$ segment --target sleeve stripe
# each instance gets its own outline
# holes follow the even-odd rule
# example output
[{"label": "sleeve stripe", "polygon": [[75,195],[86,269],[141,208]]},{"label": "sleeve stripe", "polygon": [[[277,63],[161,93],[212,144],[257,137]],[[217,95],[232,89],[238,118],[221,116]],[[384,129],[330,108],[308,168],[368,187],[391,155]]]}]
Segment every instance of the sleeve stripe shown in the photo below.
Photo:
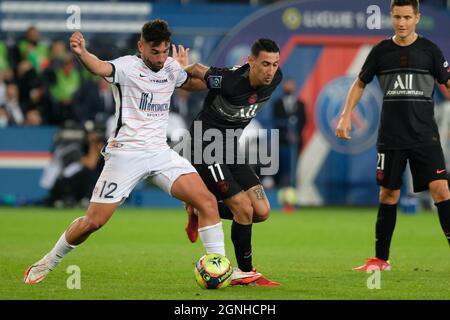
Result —
[{"label": "sleeve stripe", "polygon": [[176,87],[178,88],[181,88],[182,87],[187,83],[190,78],[190,76],[186,71],[186,76],[187,74],[186,79],[180,86]]},{"label": "sleeve stripe", "polygon": [[[115,77],[116,69],[114,64],[110,62],[108,62],[112,67],[112,74],[108,77],[104,77],[105,80],[109,83],[114,83],[115,81]],[[109,79],[112,78],[112,80],[111,81],[107,79]]]},{"label": "sleeve stripe", "polygon": [[[119,98],[119,114],[117,123],[114,137],[117,137],[118,133],[123,124],[122,119],[122,109],[123,100],[121,88],[119,84],[116,84],[117,90],[118,88]],[[113,74],[114,76],[114,73]]]}]

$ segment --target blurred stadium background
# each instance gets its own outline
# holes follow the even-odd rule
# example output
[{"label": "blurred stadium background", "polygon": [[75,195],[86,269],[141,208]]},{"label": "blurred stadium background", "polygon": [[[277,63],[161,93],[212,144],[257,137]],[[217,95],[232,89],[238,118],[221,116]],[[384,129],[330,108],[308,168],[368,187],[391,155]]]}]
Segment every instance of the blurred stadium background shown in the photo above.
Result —
[{"label": "blurred stadium background", "polygon": [[[81,25],[89,50],[105,60],[136,52],[136,39],[141,26],[146,20],[158,18],[167,20],[173,31],[173,42],[191,48],[191,61],[220,66],[242,64],[245,60],[251,43],[258,37],[270,37],[277,41],[281,49],[281,67],[286,78],[294,81],[294,95],[303,102],[304,113],[288,115],[276,113],[276,101],[284,95],[281,87],[276,91],[271,102],[252,124],[256,127],[281,128],[283,139],[280,148],[280,172],[275,176],[262,177],[273,207],[280,207],[279,199],[298,206],[345,205],[376,205],[378,193],[374,177],[376,154],[374,147],[381,96],[377,83],[372,83],[355,114],[355,128],[351,142],[338,141],[333,135],[335,123],[348,87],[358,72],[372,45],[391,34],[388,1],[363,0],[279,1],[180,1],[1,1],[0,7],[0,202],[6,206],[40,205],[66,207],[86,205],[102,163],[99,152],[107,133],[115,106],[107,83],[84,71],[68,49],[68,38],[73,31],[66,26],[76,20],[79,8]],[[449,29],[450,31],[449,6],[448,1],[422,0],[421,5],[422,19],[417,31],[439,44],[446,57],[450,56]],[[179,90],[173,97],[169,141],[172,129],[187,127],[200,108],[204,93],[190,94]],[[178,207],[179,203],[144,182],[138,186],[127,202],[127,206],[158,207]],[[448,96],[442,88],[436,87],[437,117],[441,127],[443,143],[447,147],[448,125]],[[419,199],[411,197],[409,189],[404,187],[401,207],[407,211],[407,205],[429,207],[429,198],[425,195]],[[371,4],[381,7],[380,29],[369,29],[366,24],[371,15],[367,10]],[[286,188],[296,188],[286,193]]]},{"label": "blurred stadium background", "polygon": [[[0,299],[359,299],[448,299],[448,248],[433,211],[412,215],[400,215],[392,249],[394,271],[383,275],[382,290],[367,290],[367,274],[349,271],[372,253],[378,191],[374,177],[376,161],[375,141],[381,97],[377,82],[371,84],[355,114],[353,138],[350,142],[337,141],[332,133],[348,87],[356,75],[372,45],[391,34],[388,0],[222,1],[192,0],[162,1],[0,1],[0,214]],[[285,215],[276,210],[268,223],[254,225],[253,240],[255,266],[270,278],[284,285],[269,291],[264,288],[233,288],[211,292],[197,288],[192,272],[192,264],[203,252],[202,244],[190,245],[183,232],[185,216],[179,202],[143,181],[107,226],[66,259],[43,286],[25,286],[20,282],[24,268],[47,251],[70,221],[83,214],[102,164],[99,152],[107,135],[114,106],[108,84],[84,71],[68,50],[68,39],[72,32],[66,25],[76,23],[77,11],[80,7],[81,25],[89,50],[104,60],[135,53],[137,34],[145,20],[159,18],[167,20],[172,28],[174,43],[191,47],[191,61],[220,66],[240,64],[245,61],[251,43],[258,37],[270,37],[277,41],[281,49],[281,67],[304,111],[287,115],[279,110],[278,103],[285,93],[279,88],[268,105],[253,122],[253,127],[281,128],[280,173],[263,179],[273,209],[297,210],[298,214]],[[438,44],[446,57],[450,58],[450,10],[447,1],[421,0],[422,19],[417,31]],[[204,93],[190,95],[181,90],[174,95],[168,139],[173,142],[172,129],[187,127],[200,108]],[[441,87],[435,87],[436,114],[446,155],[450,160],[448,140],[450,117],[448,95]],[[412,196],[407,184],[402,191],[401,210],[411,213],[433,207],[427,194]],[[66,267],[74,263],[83,270],[82,290],[68,290]],[[372,13],[367,11],[371,4],[381,7],[380,29],[368,29],[366,23]],[[228,221],[224,221],[227,252],[232,252]]]}]

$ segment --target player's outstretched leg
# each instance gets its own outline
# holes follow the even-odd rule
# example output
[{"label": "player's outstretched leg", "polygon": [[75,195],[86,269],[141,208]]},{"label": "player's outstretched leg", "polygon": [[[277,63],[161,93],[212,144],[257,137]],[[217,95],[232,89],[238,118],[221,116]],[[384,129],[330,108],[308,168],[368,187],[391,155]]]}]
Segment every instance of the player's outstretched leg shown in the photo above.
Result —
[{"label": "player's outstretched leg", "polygon": [[193,243],[197,242],[198,236],[198,210],[191,205],[185,203],[185,209],[187,213],[188,217],[188,221],[185,230],[189,240]]},{"label": "player's outstretched leg", "polygon": [[118,205],[119,204],[109,204],[91,203],[85,216],[80,217],[73,221],[66,231],[61,236],[51,251],[38,261],[29,267],[25,272],[23,281],[28,284],[33,284],[38,283],[45,279],[49,272],[56,268],[57,265],[62,261],[63,257],[71,251],[78,245],[86,240],[89,236],[89,235],[97,230],[107,222],[114,212]]},{"label": "player's outstretched leg", "polygon": [[[188,238],[192,243],[196,242],[198,238],[198,210],[189,204],[185,204],[185,209],[187,213],[188,219],[185,230]],[[218,207],[219,215],[221,219],[233,220],[234,215],[231,211],[221,200],[217,202]]]},{"label": "player's outstretched leg", "polygon": [[198,174],[199,173],[188,173],[180,176],[176,179],[171,188],[171,194],[175,197],[191,205],[198,210],[198,232],[207,253],[216,253],[225,255],[224,236],[222,225],[218,212],[217,201],[214,195],[210,193]]}]

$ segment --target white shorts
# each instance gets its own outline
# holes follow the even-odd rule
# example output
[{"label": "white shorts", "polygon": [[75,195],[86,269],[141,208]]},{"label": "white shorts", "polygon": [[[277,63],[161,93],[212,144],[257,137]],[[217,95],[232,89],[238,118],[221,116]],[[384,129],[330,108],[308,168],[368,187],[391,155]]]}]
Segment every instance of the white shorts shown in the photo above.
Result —
[{"label": "white shorts", "polygon": [[173,184],[178,177],[184,174],[193,173],[197,172],[193,166],[184,158],[171,149],[168,149],[156,154],[141,150],[121,150],[111,148],[107,148],[103,154],[105,159],[105,165],[93,191],[92,196],[90,201],[98,203],[113,203],[122,202],[127,198],[138,182],[150,176],[152,183],[171,195],[171,189]]}]

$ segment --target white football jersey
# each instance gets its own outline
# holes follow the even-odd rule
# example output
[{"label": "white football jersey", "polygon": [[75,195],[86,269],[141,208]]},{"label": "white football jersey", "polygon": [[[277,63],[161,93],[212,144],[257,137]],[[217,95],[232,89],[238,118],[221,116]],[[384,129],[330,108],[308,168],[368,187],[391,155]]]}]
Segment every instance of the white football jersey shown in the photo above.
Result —
[{"label": "white football jersey", "polygon": [[182,86],[187,80],[187,74],[177,61],[169,56],[162,69],[157,72],[153,71],[146,66],[140,57],[133,55],[128,55],[109,61],[113,66],[113,75],[104,79],[112,84],[112,90],[116,104],[115,127],[108,141],[108,147],[118,147],[122,149],[145,149],[151,151],[162,151],[168,149],[166,132],[169,116],[170,101],[175,88]]}]

